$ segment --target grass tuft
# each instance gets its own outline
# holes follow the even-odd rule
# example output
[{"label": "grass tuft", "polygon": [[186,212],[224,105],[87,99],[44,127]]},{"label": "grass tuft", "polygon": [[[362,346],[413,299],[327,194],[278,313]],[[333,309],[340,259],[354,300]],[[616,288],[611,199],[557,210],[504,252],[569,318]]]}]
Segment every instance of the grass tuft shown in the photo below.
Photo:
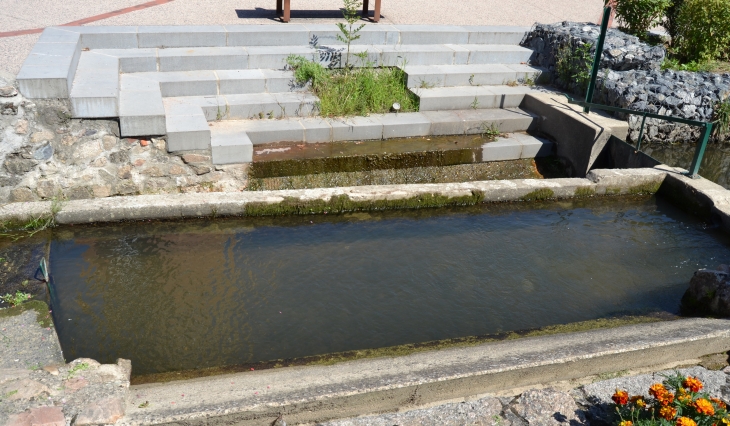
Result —
[{"label": "grass tuft", "polygon": [[403,70],[396,68],[376,68],[370,63],[366,63],[364,67],[344,69],[328,69],[318,63],[310,61],[303,57],[292,55],[287,60],[288,65],[294,70],[295,79],[298,84],[310,83],[313,93],[320,98],[319,111],[321,116],[329,117],[350,116],[356,115],[365,116],[374,113],[386,113],[390,111],[394,103],[400,103],[400,112],[411,112],[418,111],[418,98],[405,86],[406,76]]}]

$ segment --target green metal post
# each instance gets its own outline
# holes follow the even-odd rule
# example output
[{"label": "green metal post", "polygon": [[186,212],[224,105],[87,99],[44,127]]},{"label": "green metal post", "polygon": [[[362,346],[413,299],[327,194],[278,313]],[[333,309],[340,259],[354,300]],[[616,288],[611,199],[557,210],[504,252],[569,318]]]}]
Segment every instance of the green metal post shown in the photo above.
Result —
[{"label": "green metal post", "polygon": [[713,123],[709,122],[710,123],[706,123],[701,142],[699,143],[695,152],[694,158],[689,171],[689,176],[693,178],[699,177],[698,173],[701,163],[703,159],[706,147],[711,135],[713,127]]},{"label": "green metal post", "polygon": [[644,132],[646,118],[646,114],[644,114],[642,120],[641,126],[640,133],[637,143],[636,151],[640,151],[642,141]]},{"label": "green metal post", "polygon": [[[586,98],[586,103],[592,103],[596,80],[602,55],[606,35],[611,12],[612,11],[611,7],[605,7],[601,27],[601,31],[597,42],[595,56],[591,73],[591,78],[587,89]],[[590,112],[590,107],[586,105],[584,108],[584,112],[586,113]]]}]

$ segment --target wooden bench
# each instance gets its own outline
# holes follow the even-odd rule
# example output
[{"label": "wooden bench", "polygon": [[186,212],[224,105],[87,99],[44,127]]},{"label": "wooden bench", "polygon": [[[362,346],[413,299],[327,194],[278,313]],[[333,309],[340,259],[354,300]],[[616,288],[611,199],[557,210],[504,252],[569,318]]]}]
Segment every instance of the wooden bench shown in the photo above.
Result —
[{"label": "wooden bench", "polygon": [[[282,21],[286,23],[290,22],[290,0],[277,0],[277,14],[282,14]],[[375,0],[375,6],[374,15],[373,19],[375,23],[379,22],[380,16],[381,0]],[[363,9],[362,16],[366,18],[368,17],[368,12],[369,0],[363,0]]]}]

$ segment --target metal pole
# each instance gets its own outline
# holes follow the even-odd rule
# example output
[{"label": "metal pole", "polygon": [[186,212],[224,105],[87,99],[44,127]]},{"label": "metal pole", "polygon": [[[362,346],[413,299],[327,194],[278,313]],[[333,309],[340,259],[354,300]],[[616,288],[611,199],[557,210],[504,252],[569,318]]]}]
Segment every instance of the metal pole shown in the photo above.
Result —
[{"label": "metal pole", "polygon": [[[587,89],[586,98],[586,103],[592,103],[596,80],[599,69],[599,66],[602,55],[604,44],[612,8],[608,5],[604,10],[603,18],[601,26],[601,31],[597,42],[595,56],[591,74],[591,78]],[[583,108],[585,113],[589,113],[591,108],[587,105]]]},{"label": "metal pole", "polygon": [[699,178],[698,172],[703,159],[706,147],[711,135],[713,127],[713,123],[710,122],[706,124],[703,135],[701,141],[697,147],[689,172],[689,176],[693,178]]},{"label": "metal pole", "polygon": [[643,137],[645,124],[646,118],[646,114],[644,114],[642,119],[640,133],[637,143],[636,151],[640,151],[642,141]]}]

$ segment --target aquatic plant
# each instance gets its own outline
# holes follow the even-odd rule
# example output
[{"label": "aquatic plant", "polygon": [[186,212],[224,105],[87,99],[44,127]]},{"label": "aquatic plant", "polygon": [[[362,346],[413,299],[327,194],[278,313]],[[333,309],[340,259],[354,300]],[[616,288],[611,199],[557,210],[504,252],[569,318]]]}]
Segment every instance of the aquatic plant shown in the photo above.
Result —
[{"label": "aquatic plant", "polygon": [[663,382],[654,384],[648,389],[649,398],[640,395],[630,396],[627,391],[617,389],[612,398],[617,416],[614,424],[622,426],[730,426],[730,417],[725,403],[719,399],[710,397],[706,392],[701,392],[704,387],[703,383],[696,377],[687,377],[675,371],[674,375],[666,376]]},{"label": "aquatic plant", "polygon": [[0,297],[0,301],[10,304],[12,308],[13,307],[17,306],[23,303],[31,298],[30,294],[18,291],[14,294],[6,294]]}]

